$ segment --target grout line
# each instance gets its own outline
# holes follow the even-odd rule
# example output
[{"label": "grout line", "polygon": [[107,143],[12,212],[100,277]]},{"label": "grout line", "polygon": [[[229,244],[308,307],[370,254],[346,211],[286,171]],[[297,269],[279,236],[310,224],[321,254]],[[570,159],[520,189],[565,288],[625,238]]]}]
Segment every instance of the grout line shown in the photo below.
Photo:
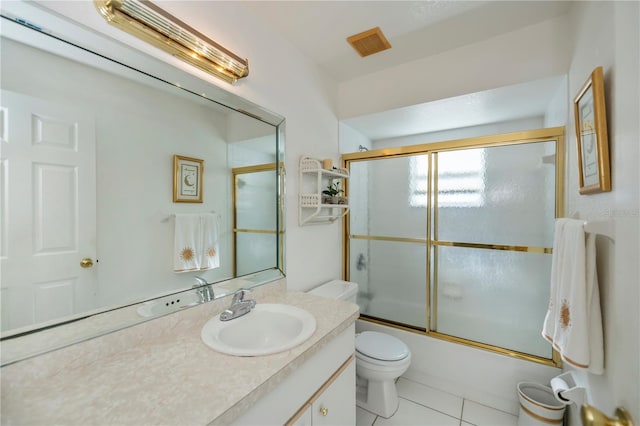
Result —
[{"label": "grout line", "polygon": [[371,425],[372,426],[374,426],[377,421],[379,417],[379,416],[376,415]]},{"label": "grout line", "polygon": [[494,407],[478,402],[471,400],[468,401],[475,403],[473,404],[476,404],[485,407],[492,410],[497,411],[504,414],[516,417],[518,417],[518,415],[515,415],[511,413]]},{"label": "grout line", "polygon": [[423,404],[423,403],[416,401],[410,399],[406,397],[399,396],[399,399],[403,399],[412,403],[420,406],[430,410],[455,419],[461,420],[461,418],[458,418],[447,413],[434,408]]},{"label": "grout line", "polygon": [[462,404],[460,413],[460,417],[461,423],[462,424],[463,417],[464,411],[464,407],[466,399],[464,398],[463,397]]}]

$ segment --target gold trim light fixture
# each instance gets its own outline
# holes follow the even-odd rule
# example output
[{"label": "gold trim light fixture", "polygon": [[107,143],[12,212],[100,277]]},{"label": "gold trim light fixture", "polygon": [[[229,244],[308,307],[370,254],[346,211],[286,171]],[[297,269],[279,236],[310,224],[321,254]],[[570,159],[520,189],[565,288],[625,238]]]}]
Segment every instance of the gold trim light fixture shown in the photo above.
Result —
[{"label": "gold trim light fixture", "polygon": [[141,39],[202,70],[228,82],[233,83],[249,74],[248,61],[233,53],[151,2],[147,0],[94,0],[94,4],[99,12],[108,23]]}]

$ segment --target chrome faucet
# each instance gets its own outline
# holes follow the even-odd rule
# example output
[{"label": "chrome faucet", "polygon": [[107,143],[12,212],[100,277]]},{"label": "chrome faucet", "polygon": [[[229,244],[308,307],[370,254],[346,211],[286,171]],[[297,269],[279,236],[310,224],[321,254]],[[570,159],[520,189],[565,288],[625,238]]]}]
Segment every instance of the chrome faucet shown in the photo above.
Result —
[{"label": "chrome faucet", "polygon": [[213,289],[209,283],[203,278],[199,276],[195,276],[196,283],[192,286],[195,290],[199,298],[200,304],[208,301],[214,300],[214,293]]},{"label": "chrome faucet", "polygon": [[220,321],[228,321],[237,318],[246,314],[250,312],[256,305],[256,301],[252,299],[244,299],[245,295],[251,291],[243,288],[234,293],[232,301],[231,306],[224,311],[220,315]]}]

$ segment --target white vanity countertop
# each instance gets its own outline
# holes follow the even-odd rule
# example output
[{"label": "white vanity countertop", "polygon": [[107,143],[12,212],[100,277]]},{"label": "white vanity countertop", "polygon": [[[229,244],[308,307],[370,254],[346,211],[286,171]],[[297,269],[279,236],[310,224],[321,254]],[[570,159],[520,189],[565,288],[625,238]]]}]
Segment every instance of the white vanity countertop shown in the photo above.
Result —
[{"label": "white vanity countertop", "polygon": [[[315,316],[317,324],[316,332],[303,344],[282,353],[257,357],[235,357],[216,352],[203,344],[200,338],[201,328],[216,312],[220,312],[228,303],[227,298],[200,306],[147,323],[145,328],[154,327],[152,339],[146,338],[147,330],[138,326],[91,341],[90,354],[77,349],[86,343],[69,348],[68,358],[64,358],[64,349],[53,354],[24,361],[2,368],[2,422],[9,424],[66,424],[205,425],[214,420],[222,424],[232,421],[263,395],[276,386],[291,372],[319,350],[334,337],[354,322],[358,315],[358,307],[351,303],[333,300],[298,292],[266,292],[262,297],[255,295],[259,303],[285,303],[305,309]],[[57,369],[50,367],[56,360],[67,365]],[[110,349],[100,350],[100,345],[110,345]],[[123,345],[118,351],[113,351],[113,345]],[[41,368],[49,369],[48,373],[38,373]],[[122,338],[121,333],[131,334]],[[158,332],[157,327],[166,328]],[[102,356],[95,351],[108,354]]]}]

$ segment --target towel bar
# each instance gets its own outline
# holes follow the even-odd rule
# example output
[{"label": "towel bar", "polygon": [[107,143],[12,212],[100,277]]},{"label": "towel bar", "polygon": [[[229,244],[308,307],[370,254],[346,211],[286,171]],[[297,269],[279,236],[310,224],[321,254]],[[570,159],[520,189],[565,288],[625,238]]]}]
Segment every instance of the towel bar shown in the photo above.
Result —
[{"label": "towel bar", "polygon": [[[160,222],[163,223],[167,222],[176,216],[174,215],[176,214],[171,214],[169,215],[164,217]],[[216,211],[208,211],[210,212],[205,212],[208,213],[217,214]]]},{"label": "towel bar", "polygon": [[598,234],[606,237],[613,241],[613,236],[612,221],[584,221],[584,228],[585,232]]}]

